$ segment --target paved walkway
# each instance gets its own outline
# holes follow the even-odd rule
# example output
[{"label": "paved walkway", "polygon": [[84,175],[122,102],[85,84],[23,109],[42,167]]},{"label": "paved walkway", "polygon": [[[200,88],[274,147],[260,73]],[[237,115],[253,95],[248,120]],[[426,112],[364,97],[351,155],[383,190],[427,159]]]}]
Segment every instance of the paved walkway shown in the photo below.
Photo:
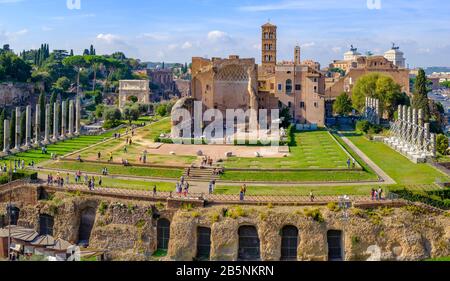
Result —
[{"label": "paved walkway", "polygon": [[387,185],[396,184],[396,182],[388,175],[377,165],[366,155],[357,147],[346,137],[340,132],[339,131],[339,135],[342,139],[359,157],[371,167],[380,178],[384,181],[383,184]]}]

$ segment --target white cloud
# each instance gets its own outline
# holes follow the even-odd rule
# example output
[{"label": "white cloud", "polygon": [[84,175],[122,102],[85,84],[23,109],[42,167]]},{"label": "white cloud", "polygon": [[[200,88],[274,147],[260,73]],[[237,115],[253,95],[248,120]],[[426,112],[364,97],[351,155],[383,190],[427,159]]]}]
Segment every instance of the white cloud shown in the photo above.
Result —
[{"label": "white cloud", "polygon": [[143,38],[158,41],[164,41],[169,39],[169,34],[165,33],[162,33],[156,32],[154,33],[144,33],[138,36],[137,38]]},{"label": "white cloud", "polygon": [[42,26],[41,29],[42,31],[46,31],[44,32],[55,30],[51,27],[46,26]]},{"label": "white cloud", "polygon": [[96,38],[99,40],[103,41],[109,44],[121,41],[120,37],[116,35],[112,34],[106,34],[100,33],[102,34],[98,34]]},{"label": "white cloud", "polygon": [[340,47],[333,47],[332,50],[334,53],[342,53],[342,48]]},{"label": "white cloud", "polygon": [[167,47],[167,49],[172,51],[173,50],[177,49],[178,47],[178,45],[176,44],[169,44]]},{"label": "white cloud", "polygon": [[183,49],[188,49],[192,48],[193,44],[188,41],[187,41],[180,47]]},{"label": "white cloud", "polygon": [[207,36],[209,38],[207,39],[214,42],[217,41],[226,40],[230,38],[230,36],[226,33],[222,31],[216,30],[212,31],[210,31]]},{"label": "white cloud", "polygon": [[315,42],[307,42],[309,43],[305,43],[301,45],[301,48],[307,48],[315,46]]},{"label": "white cloud", "polygon": [[15,32],[1,31],[0,32],[0,39],[3,41],[14,41],[19,38],[18,37],[26,35],[29,32],[28,29],[23,29]]}]

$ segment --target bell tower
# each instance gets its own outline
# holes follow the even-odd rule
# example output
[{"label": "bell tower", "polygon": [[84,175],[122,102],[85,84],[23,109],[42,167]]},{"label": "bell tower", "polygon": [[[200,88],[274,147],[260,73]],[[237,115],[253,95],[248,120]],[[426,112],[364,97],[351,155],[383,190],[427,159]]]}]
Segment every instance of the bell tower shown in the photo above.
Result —
[{"label": "bell tower", "polygon": [[299,45],[297,45],[294,50],[294,62],[296,65],[300,65],[301,63],[301,49]]},{"label": "bell tower", "polygon": [[262,26],[262,66],[268,66],[275,67],[277,60],[277,26],[274,25],[268,22]]}]

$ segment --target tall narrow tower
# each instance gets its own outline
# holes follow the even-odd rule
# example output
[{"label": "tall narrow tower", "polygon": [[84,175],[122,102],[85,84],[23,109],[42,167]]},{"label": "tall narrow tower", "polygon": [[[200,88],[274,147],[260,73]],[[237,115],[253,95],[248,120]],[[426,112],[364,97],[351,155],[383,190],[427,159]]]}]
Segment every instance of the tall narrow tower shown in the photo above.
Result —
[{"label": "tall narrow tower", "polygon": [[277,58],[277,27],[271,23],[267,23],[262,26],[262,65],[265,66],[270,66],[274,67],[276,66]]},{"label": "tall narrow tower", "polygon": [[297,45],[294,50],[294,62],[296,65],[300,65],[301,63],[301,49],[299,45]]}]

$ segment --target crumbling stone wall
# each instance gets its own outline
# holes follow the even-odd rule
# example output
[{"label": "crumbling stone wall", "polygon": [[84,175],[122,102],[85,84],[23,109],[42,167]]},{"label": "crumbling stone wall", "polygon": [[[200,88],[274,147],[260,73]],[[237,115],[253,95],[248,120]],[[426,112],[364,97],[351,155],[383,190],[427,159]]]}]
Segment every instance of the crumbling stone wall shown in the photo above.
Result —
[{"label": "crumbling stone wall", "polygon": [[[138,202],[97,197],[82,196],[75,194],[57,193],[45,201],[40,201],[35,204],[24,204],[20,206],[19,225],[39,230],[39,214],[48,214],[55,217],[54,236],[76,243],[78,239],[81,215],[85,208],[93,208],[97,209],[94,227],[91,234],[90,247],[98,249],[106,249],[110,260],[151,260],[157,246],[157,215],[171,222],[168,254],[163,260],[189,261],[196,257],[197,251],[197,227],[207,227],[211,229],[211,260],[224,261],[237,261],[239,242],[238,230],[240,226],[249,225],[254,226],[257,230],[260,241],[261,261],[279,261],[281,254],[281,229],[288,224],[299,229],[298,260],[307,261],[324,261],[328,259],[327,230],[341,230],[343,235],[344,260],[419,260],[450,255],[450,216],[432,213],[419,207],[413,206],[367,210],[352,208],[348,213],[348,220],[342,220],[342,212],[324,206],[320,208],[256,206],[251,207],[221,206],[183,210],[169,209],[162,203]],[[7,203],[1,202],[0,207],[3,211]]]}]

